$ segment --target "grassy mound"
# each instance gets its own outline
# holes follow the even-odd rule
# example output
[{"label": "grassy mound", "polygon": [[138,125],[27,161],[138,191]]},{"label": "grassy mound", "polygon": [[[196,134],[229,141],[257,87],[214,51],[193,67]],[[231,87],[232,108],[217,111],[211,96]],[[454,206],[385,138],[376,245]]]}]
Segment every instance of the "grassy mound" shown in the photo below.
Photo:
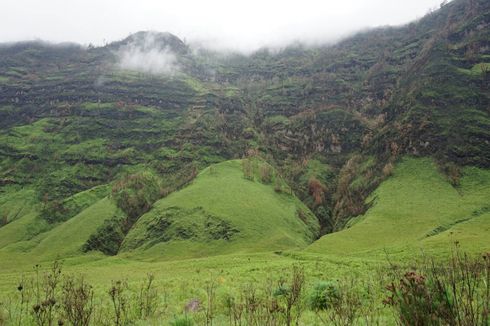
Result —
[{"label": "grassy mound", "polygon": [[402,255],[413,253],[415,248],[421,248],[425,250],[448,249],[451,243],[458,241],[466,250],[479,251],[489,249],[488,236],[490,225],[490,171],[473,168],[464,168],[459,187],[453,187],[439,171],[430,159],[405,158],[395,169],[393,176],[382,183],[370,198],[374,204],[365,215],[356,218],[349,228],[323,237],[310,246],[307,250],[313,252],[335,254],[383,255],[385,250]]},{"label": "grassy mound", "polygon": [[97,201],[67,221],[53,226],[49,229],[42,230],[43,226],[46,228],[45,222],[35,213],[30,213],[0,229],[0,236],[11,239],[10,242],[0,249],[0,259],[7,261],[11,260],[17,263],[24,261],[27,263],[31,262],[48,261],[56,259],[80,256],[82,253],[81,249],[83,245],[92,234],[102,225],[104,221],[120,213],[115,204],[106,197]]},{"label": "grassy mound", "polygon": [[[318,224],[312,213],[293,195],[278,191],[277,182],[260,182],[258,177],[245,178],[242,168],[242,161],[234,160],[214,165],[201,172],[191,185],[156,202],[153,209],[141,217],[127,236],[122,246],[122,252],[136,257],[155,258],[161,257],[178,258],[239,252],[250,252],[280,250],[304,247],[313,240],[318,229]],[[258,171],[265,162],[255,162]]]}]

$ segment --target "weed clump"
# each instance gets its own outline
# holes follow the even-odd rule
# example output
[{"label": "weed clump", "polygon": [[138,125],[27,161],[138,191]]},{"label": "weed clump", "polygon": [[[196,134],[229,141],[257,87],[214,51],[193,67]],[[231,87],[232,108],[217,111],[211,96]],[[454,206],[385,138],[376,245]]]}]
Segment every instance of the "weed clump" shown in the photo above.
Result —
[{"label": "weed clump", "polygon": [[94,310],[94,292],[92,286],[85,281],[83,277],[77,279],[72,276],[68,276],[64,281],[62,287],[62,306],[63,314],[70,323],[75,326],[89,326]]},{"label": "weed clump", "polygon": [[141,285],[137,298],[138,305],[137,306],[138,310],[137,311],[137,317],[141,319],[147,318],[153,316],[156,312],[158,304],[158,292],[154,284],[155,278],[153,274],[147,274],[147,278],[145,280]]},{"label": "weed clump", "polygon": [[271,167],[271,166],[266,163],[262,163],[264,164],[261,164],[259,170],[261,183],[268,184],[272,183],[273,177],[273,171]]},{"label": "weed clump", "polygon": [[55,312],[59,306],[57,298],[58,296],[59,285],[61,280],[61,272],[62,268],[59,262],[55,260],[49,272],[45,273],[41,281],[39,279],[39,266],[36,264],[36,278],[35,301],[32,307],[31,314],[32,314],[37,325],[50,325],[53,323],[55,316]]},{"label": "weed clump", "polygon": [[108,292],[112,306],[113,310],[113,322],[115,326],[123,325],[127,322],[128,318],[129,306],[128,298],[126,294],[128,286],[126,282],[121,281],[117,281],[112,283],[112,285]]},{"label": "weed clump", "polygon": [[438,264],[433,260],[425,262],[419,270],[412,270],[400,275],[396,273],[397,279],[392,281],[386,288],[389,294],[383,304],[393,307],[395,311],[395,318],[403,325],[438,325],[442,324],[462,326],[477,325],[488,325],[489,321],[490,291],[490,253],[484,254],[481,259],[472,259],[458,250],[452,255],[448,264]]},{"label": "weed clump", "polygon": [[243,159],[242,162],[242,168],[243,174],[245,179],[252,181],[254,180],[254,169],[253,162],[250,160],[252,159]]}]

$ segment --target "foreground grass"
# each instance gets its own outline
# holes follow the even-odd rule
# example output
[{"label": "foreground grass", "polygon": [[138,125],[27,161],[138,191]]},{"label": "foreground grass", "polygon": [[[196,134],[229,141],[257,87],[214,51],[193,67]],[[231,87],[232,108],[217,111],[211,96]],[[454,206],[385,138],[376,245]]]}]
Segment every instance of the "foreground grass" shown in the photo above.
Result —
[{"label": "foreground grass", "polygon": [[[216,256],[207,258],[162,262],[145,262],[114,258],[85,261],[81,259],[69,259],[62,262],[63,274],[54,273],[51,264],[36,266],[29,271],[3,271],[0,277],[0,320],[8,324],[39,324],[40,318],[48,318],[47,309],[51,307],[47,298],[53,293],[56,302],[52,304],[52,318],[54,323],[61,319],[69,325],[66,312],[71,303],[87,313],[91,325],[238,325],[283,325],[290,324],[309,325],[394,324],[397,320],[407,325],[401,318],[450,318],[446,309],[463,309],[453,305],[444,305],[445,310],[434,310],[422,300],[430,300],[439,294],[431,285],[434,278],[449,290],[453,281],[458,289],[456,296],[465,295],[465,303],[470,302],[475,311],[471,316],[478,323],[458,323],[454,325],[484,325],[485,307],[489,302],[484,290],[490,273],[490,256],[463,255],[457,248],[452,259],[435,260],[425,255],[409,261],[400,261],[392,256],[382,261],[292,252]],[[412,309],[422,302],[425,315],[400,315],[399,309]],[[407,292],[412,280],[422,281],[424,291]],[[67,292],[67,283],[77,296],[75,301]],[[414,298],[415,302],[406,307],[401,304]],[[53,291],[49,290],[53,280],[58,280]],[[470,284],[470,293],[464,292],[466,284]],[[466,321],[466,312],[460,311]]]},{"label": "foreground grass", "polygon": [[[128,283],[128,295],[135,296],[149,273],[155,277],[154,284],[159,293],[157,308],[153,320],[147,320],[143,323],[165,324],[185,314],[185,306],[194,299],[199,300],[201,307],[207,300],[206,287],[213,283],[216,293],[215,325],[226,324],[228,320],[223,302],[230,294],[239,296],[245,288],[252,287],[261,292],[269,282],[275,284],[282,278],[290,274],[293,265],[304,267],[306,282],[310,288],[316,281],[332,279],[348,273],[354,277],[361,279],[367,270],[376,270],[378,262],[372,262],[336,259],[298,253],[262,253],[256,254],[228,255],[186,260],[162,262],[142,262],[117,257],[100,259],[94,255],[89,263],[82,258],[67,259],[63,263],[64,273],[83,276],[87,283],[92,284],[97,298],[111,314],[107,292],[114,281],[122,281]],[[0,297],[5,307],[10,300],[18,300],[17,286],[22,278],[27,279],[36,275],[34,267],[18,266],[2,272],[0,278]],[[188,314],[199,324],[205,324],[202,310]],[[305,321],[308,325],[316,319],[312,314],[306,314]],[[41,274],[50,269],[50,263],[41,264]]]}]

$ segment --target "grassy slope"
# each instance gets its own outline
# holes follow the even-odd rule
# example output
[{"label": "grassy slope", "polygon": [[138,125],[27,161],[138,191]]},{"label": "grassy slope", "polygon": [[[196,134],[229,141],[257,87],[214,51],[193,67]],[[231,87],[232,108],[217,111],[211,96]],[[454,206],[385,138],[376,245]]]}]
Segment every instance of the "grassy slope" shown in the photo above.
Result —
[{"label": "grassy slope", "polygon": [[[58,225],[50,230],[42,233],[32,238],[25,238],[9,244],[0,249],[0,260],[7,261],[13,261],[20,266],[24,262],[30,264],[41,261],[48,261],[60,258],[66,258],[81,255],[81,247],[92,233],[102,224],[104,220],[110,218],[117,213],[117,208],[109,199],[105,198],[98,201],[67,221]],[[36,214],[28,214],[23,217],[2,228],[0,233],[0,237],[12,237],[17,233],[15,232],[24,228],[28,229],[30,224],[35,225],[39,223],[39,219]],[[25,236],[26,233],[20,233]]]},{"label": "grassy slope", "polygon": [[459,241],[465,249],[476,251],[489,249],[490,245],[487,238],[490,225],[489,203],[490,193],[490,171],[473,168],[465,168],[459,188],[453,188],[438,171],[434,163],[429,159],[405,158],[396,168],[393,176],[384,182],[371,196],[374,200],[374,204],[364,216],[358,217],[358,221],[350,228],[336,233],[327,235],[315,242],[307,250],[311,252],[346,255],[374,256],[383,254],[384,250],[404,256],[413,253],[415,248],[422,248],[432,250],[448,250],[452,241]]},{"label": "grassy slope", "polygon": [[10,244],[21,240],[27,238],[37,223],[34,223],[37,213],[35,207],[35,200],[32,198],[35,197],[35,192],[31,189],[18,189],[11,187],[2,194],[0,201],[0,210],[3,212],[7,212],[9,218],[9,222],[7,225],[0,227],[0,249]]},{"label": "grassy slope", "polygon": [[[204,170],[191,185],[159,201],[154,205],[154,209],[142,217],[128,235],[123,246],[123,251],[127,252],[144,242],[133,256],[149,258],[168,257],[174,257],[178,258],[207,255],[223,254],[234,252],[251,252],[301,248],[307,245],[314,236],[310,230],[318,228],[317,222],[306,207],[294,196],[283,193],[276,193],[272,185],[266,185],[256,181],[250,181],[244,178],[240,161],[236,160],[220,163]],[[145,234],[148,224],[166,213],[170,207],[176,207],[189,211],[201,208],[197,213],[180,216],[173,221],[173,226],[201,231],[190,239],[183,240],[173,236],[169,242],[159,242],[152,247]],[[205,215],[213,215],[227,222],[234,228],[240,231],[229,240],[212,240],[204,233],[206,231],[194,225],[205,223]],[[302,209],[307,215],[309,226],[300,220],[297,214],[297,209]]]},{"label": "grassy slope", "polygon": [[443,250],[448,240],[458,240],[464,248],[469,250],[473,249],[478,251],[490,249],[490,242],[488,237],[490,233],[490,171],[486,170],[480,170],[476,168],[467,168],[465,171],[465,176],[462,181],[462,191],[466,205],[476,207],[471,213],[464,216],[463,218],[468,220],[454,225],[449,228],[431,237],[424,239],[423,244],[437,250]]},{"label": "grassy slope", "polygon": [[34,255],[41,255],[49,259],[54,259],[58,256],[65,257],[80,255],[80,249],[87,240],[105,220],[117,214],[117,207],[108,198],[104,198],[93,205],[84,210],[79,214],[45,234],[40,242],[31,252]]}]

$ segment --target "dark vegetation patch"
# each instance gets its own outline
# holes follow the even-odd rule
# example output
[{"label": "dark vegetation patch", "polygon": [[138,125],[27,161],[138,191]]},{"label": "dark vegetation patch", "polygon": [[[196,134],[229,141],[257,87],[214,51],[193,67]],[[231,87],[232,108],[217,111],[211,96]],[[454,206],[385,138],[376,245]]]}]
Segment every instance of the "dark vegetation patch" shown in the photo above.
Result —
[{"label": "dark vegetation patch", "polygon": [[239,232],[239,230],[233,227],[231,223],[218,217],[212,215],[208,215],[205,224],[205,231],[209,236],[210,239],[215,240],[219,240],[221,239],[229,241],[232,240],[233,236]]},{"label": "dark vegetation patch", "polygon": [[101,199],[109,194],[109,190],[107,186],[99,186],[80,194],[68,198],[62,201],[54,200],[51,201],[47,200],[42,207],[40,214],[40,217],[51,223],[56,223],[65,221],[73,217],[100,199]]},{"label": "dark vegetation patch", "polygon": [[118,253],[120,246],[123,241],[126,234],[123,228],[122,217],[120,216],[114,216],[113,218],[106,220],[102,226],[98,228],[97,232],[91,235],[85,244],[83,245],[82,250],[84,252],[95,251],[99,251],[107,255],[115,255]]},{"label": "dark vegetation patch", "polygon": [[450,224],[442,225],[439,226],[434,229],[426,234],[424,237],[431,237],[450,229],[454,226],[458,224],[463,223],[487,213],[490,212],[490,206],[482,206],[481,208],[472,212],[470,217],[459,219]]},{"label": "dark vegetation patch", "polygon": [[126,222],[128,230],[137,219],[138,217],[147,212],[151,208],[153,203],[161,196],[161,189],[159,179],[153,174],[149,172],[142,172],[135,174],[127,175],[115,183],[112,188],[111,197],[119,208],[126,214],[127,218],[127,222]]},{"label": "dark vegetation patch", "polygon": [[221,240],[232,241],[235,235],[240,231],[232,225],[229,221],[205,211],[202,207],[197,207],[190,209],[179,207],[169,207],[162,209],[156,209],[151,213],[157,215],[146,226],[145,234],[136,245],[137,247],[147,242],[147,246],[151,246],[161,242],[166,242],[178,239],[183,240],[192,239],[195,241]]},{"label": "dark vegetation patch", "polygon": [[[109,255],[113,255],[117,254],[126,236],[138,219],[152,208],[155,201],[182,187],[193,180],[196,175],[196,170],[193,166],[184,170],[185,175],[177,174],[173,177],[180,178],[178,181],[171,182],[169,186],[167,181],[162,180],[159,176],[149,171],[145,171],[134,174],[129,174],[124,176],[113,185],[111,192],[110,197],[121,211],[121,215],[104,222],[104,225],[98,228],[83,247],[84,251],[98,250]],[[165,235],[162,231],[171,224],[171,220],[166,218],[172,214],[170,213],[159,217],[154,224],[148,225],[148,239],[158,238],[154,241],[168,241]],[[190,238],[192,235],[188,229],[179,229],[179,236]]]},{"label": "dark vegetation patch", "polygon": [[431,237],[441,233],[450,229],[454,226],[458,224],[466,222],[472,219],[474,217],[467,217],[469,218],[465,218],[457,220],[452,223],[444,225],[440,225],[427,233],[426,234],[424,237],[425,238]]},{"label": "dark vegetation patch", "polygon": [[488,206],[483,206],[479,209],[472,212],[472,217],[477,217],[487,213],[490,212],[490,205],[486,205]]},{"label": "dark vegetation patch", "polygon": [[171,226],[172,222],[170,214],[165,214],[163,215],[159,215],[156,219],[151,221],[147,226],[145,236],[149,239],[155,239],[152,241],[159,242],[165,242],[170,240],[170,238],[166,232],[170,226]]},{"label": "dark vegetation patch", "polygon": [[139,217],[150,209],[152,205],[161,195],[160,183],[157,177],[149,172],[143,172],[137,174],[127,175],[114,184],[111,191],[111,197],[121,211],[121,216],[117,216],[105,221],[103,225],[93,233],[81,249],[85,252],[97,250],[109,255],[116,255],[126,235]]}]

